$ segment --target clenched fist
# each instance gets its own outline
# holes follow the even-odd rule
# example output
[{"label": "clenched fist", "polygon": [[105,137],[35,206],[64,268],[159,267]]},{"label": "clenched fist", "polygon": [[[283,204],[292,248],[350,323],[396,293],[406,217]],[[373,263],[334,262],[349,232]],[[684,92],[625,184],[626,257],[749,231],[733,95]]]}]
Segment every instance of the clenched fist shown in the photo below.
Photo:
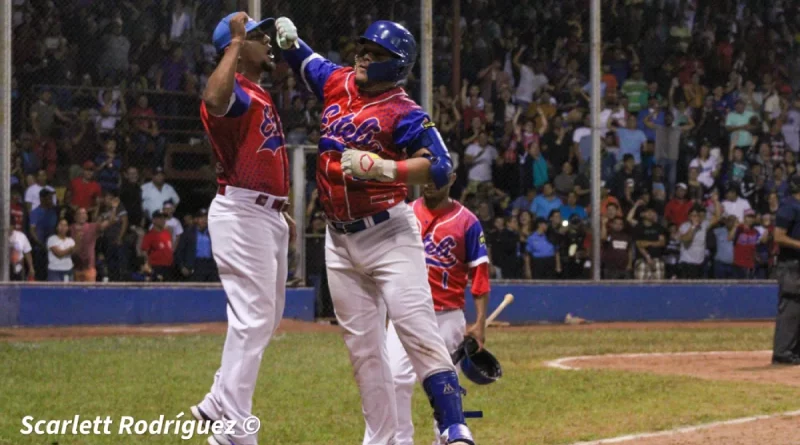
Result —
[{"label": "clenched fist", "polygon": [[296,27],[290,19],[286,17],[280,17],[275,22],[277,41],[280,48],[286,50],[297,46],[298,35]]},{"label": "clenched fist", "polygon": [[358,150],[348,149],[344,151],[341,160],[341,164],[343,172],[356,178],[363,179],[376,180],[386,182],[391,182],[397,179],[397,162],[381,158],[376,154],[369,152]]},{"label": "clenched fist", "polygon": [[245,12],[238,12],[235,16],[231,18],[229,22],[229,26],[231,37],[231,41],[244,41],[246,37],[246,30],[245,26],[250,18]]}]

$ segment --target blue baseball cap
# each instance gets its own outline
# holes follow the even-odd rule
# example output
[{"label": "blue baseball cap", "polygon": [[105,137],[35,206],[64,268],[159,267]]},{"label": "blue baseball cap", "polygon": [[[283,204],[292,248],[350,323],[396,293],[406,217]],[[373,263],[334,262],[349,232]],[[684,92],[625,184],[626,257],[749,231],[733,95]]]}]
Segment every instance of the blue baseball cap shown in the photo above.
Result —
[{"label": "blue baseball cap", "polygon": [[[217,25],[213,33],[212,41],[217,52],[221,52],[231,43],[230,24],[229,26],[230,20],[239,12],[234,12],[223,18]],[[251,18],[245,23],[245,31],[248,33],[258,28],[265,28],[271,26],[275,20],[274,18],[267,18],[261,21],[256,21]]]}]

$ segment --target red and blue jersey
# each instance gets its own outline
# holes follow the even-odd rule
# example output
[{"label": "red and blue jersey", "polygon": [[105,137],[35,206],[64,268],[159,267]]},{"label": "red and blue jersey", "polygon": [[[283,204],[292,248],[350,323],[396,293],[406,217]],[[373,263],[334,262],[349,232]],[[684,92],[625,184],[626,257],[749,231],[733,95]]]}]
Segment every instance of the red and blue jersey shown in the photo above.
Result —
[{"label": "red and blue jersey", "polygon": [[280,197],[288,197],[289,187],[289,167],[283,131],[275,106],[270,95],[257,84],[236,72],[234,83],[234,89],[225,116],[215,116],[208,112],[205,103],[201,103],[201,118],[212,146],[216,161],[215,167],[218,184],[248,189]]},{"label": "red and blue jersey", "polygon": [[355,70],[350,67],[341,67],[321,57],[303,44],[300,49],[285,52],[289,63],[308,88],[323,101],[317,169],[317,183],[320,199],[328,218],[337,221],[352,221],[376,214],[405,200],[408,193],[406,185],[399,182],[391,183],[360,179],[344,174],[340,165],[342,152],[347,148],[373,152],[386,159],[399,160],[406,159],[422,148],[422,133],[433,125],[428,115],[399,87],[394,88],[376,95],[367,95],[359,91],[355,82]]},{"label": "red and blue jersey", "polygon": [[438,311],[453,309],[463,309],[465,304],[464,294],[471,272],[473,281],[471,291],[473,295],[481,295],[490,292],[488,267],[489,261],[482,227],[478,219],[473,213],[456,201],[452,201],[452,205],[439,209],[430,209],[424,205],[424,198],[419,198],[411,204],[419,224],[424,246],[429,282],[433,297],[434,309]]}]

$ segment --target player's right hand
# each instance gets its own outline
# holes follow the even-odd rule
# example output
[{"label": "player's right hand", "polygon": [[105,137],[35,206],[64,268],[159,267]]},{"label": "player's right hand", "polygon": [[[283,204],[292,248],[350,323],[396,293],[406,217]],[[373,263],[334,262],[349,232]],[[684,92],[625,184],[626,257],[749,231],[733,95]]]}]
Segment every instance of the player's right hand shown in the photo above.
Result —
[{"label": "player's right hand", "polygon": [[298,38],[297,28],[289,18],[285,17],[280,17],[275,22],[277,42],[281,49],[286,50],[294,46]]},{"label": "player's right hand", "polygon": [[238,40],[240,41],[244,41],[246,37],[246,30],[245,26],[248,20],[249,20],[249,16],[244,12],[239,12],[230,20],[229,25],[230,32],[231,36],[231,42]]}]

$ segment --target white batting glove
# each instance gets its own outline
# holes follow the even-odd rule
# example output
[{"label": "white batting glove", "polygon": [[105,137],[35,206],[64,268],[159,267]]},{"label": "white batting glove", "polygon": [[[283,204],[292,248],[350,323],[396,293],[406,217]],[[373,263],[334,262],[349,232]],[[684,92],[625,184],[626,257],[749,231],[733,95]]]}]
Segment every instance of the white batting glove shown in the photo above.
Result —
[{"label": "white batting glove", "polygon": [[275,22],[277,41],[280,48],[284,50],[299,46],[297,42],[298,38],[297,28],[289,18],[285,17],[280,17]]},{"label": "white batting glove", "polygon": [[341,164],[343,172],[356,178],[381,181],[386,182],[394,182],[397,178],[397,162],[381,158],[377,154],[360,150],[348,149],[343,152],[341,160]]}]

